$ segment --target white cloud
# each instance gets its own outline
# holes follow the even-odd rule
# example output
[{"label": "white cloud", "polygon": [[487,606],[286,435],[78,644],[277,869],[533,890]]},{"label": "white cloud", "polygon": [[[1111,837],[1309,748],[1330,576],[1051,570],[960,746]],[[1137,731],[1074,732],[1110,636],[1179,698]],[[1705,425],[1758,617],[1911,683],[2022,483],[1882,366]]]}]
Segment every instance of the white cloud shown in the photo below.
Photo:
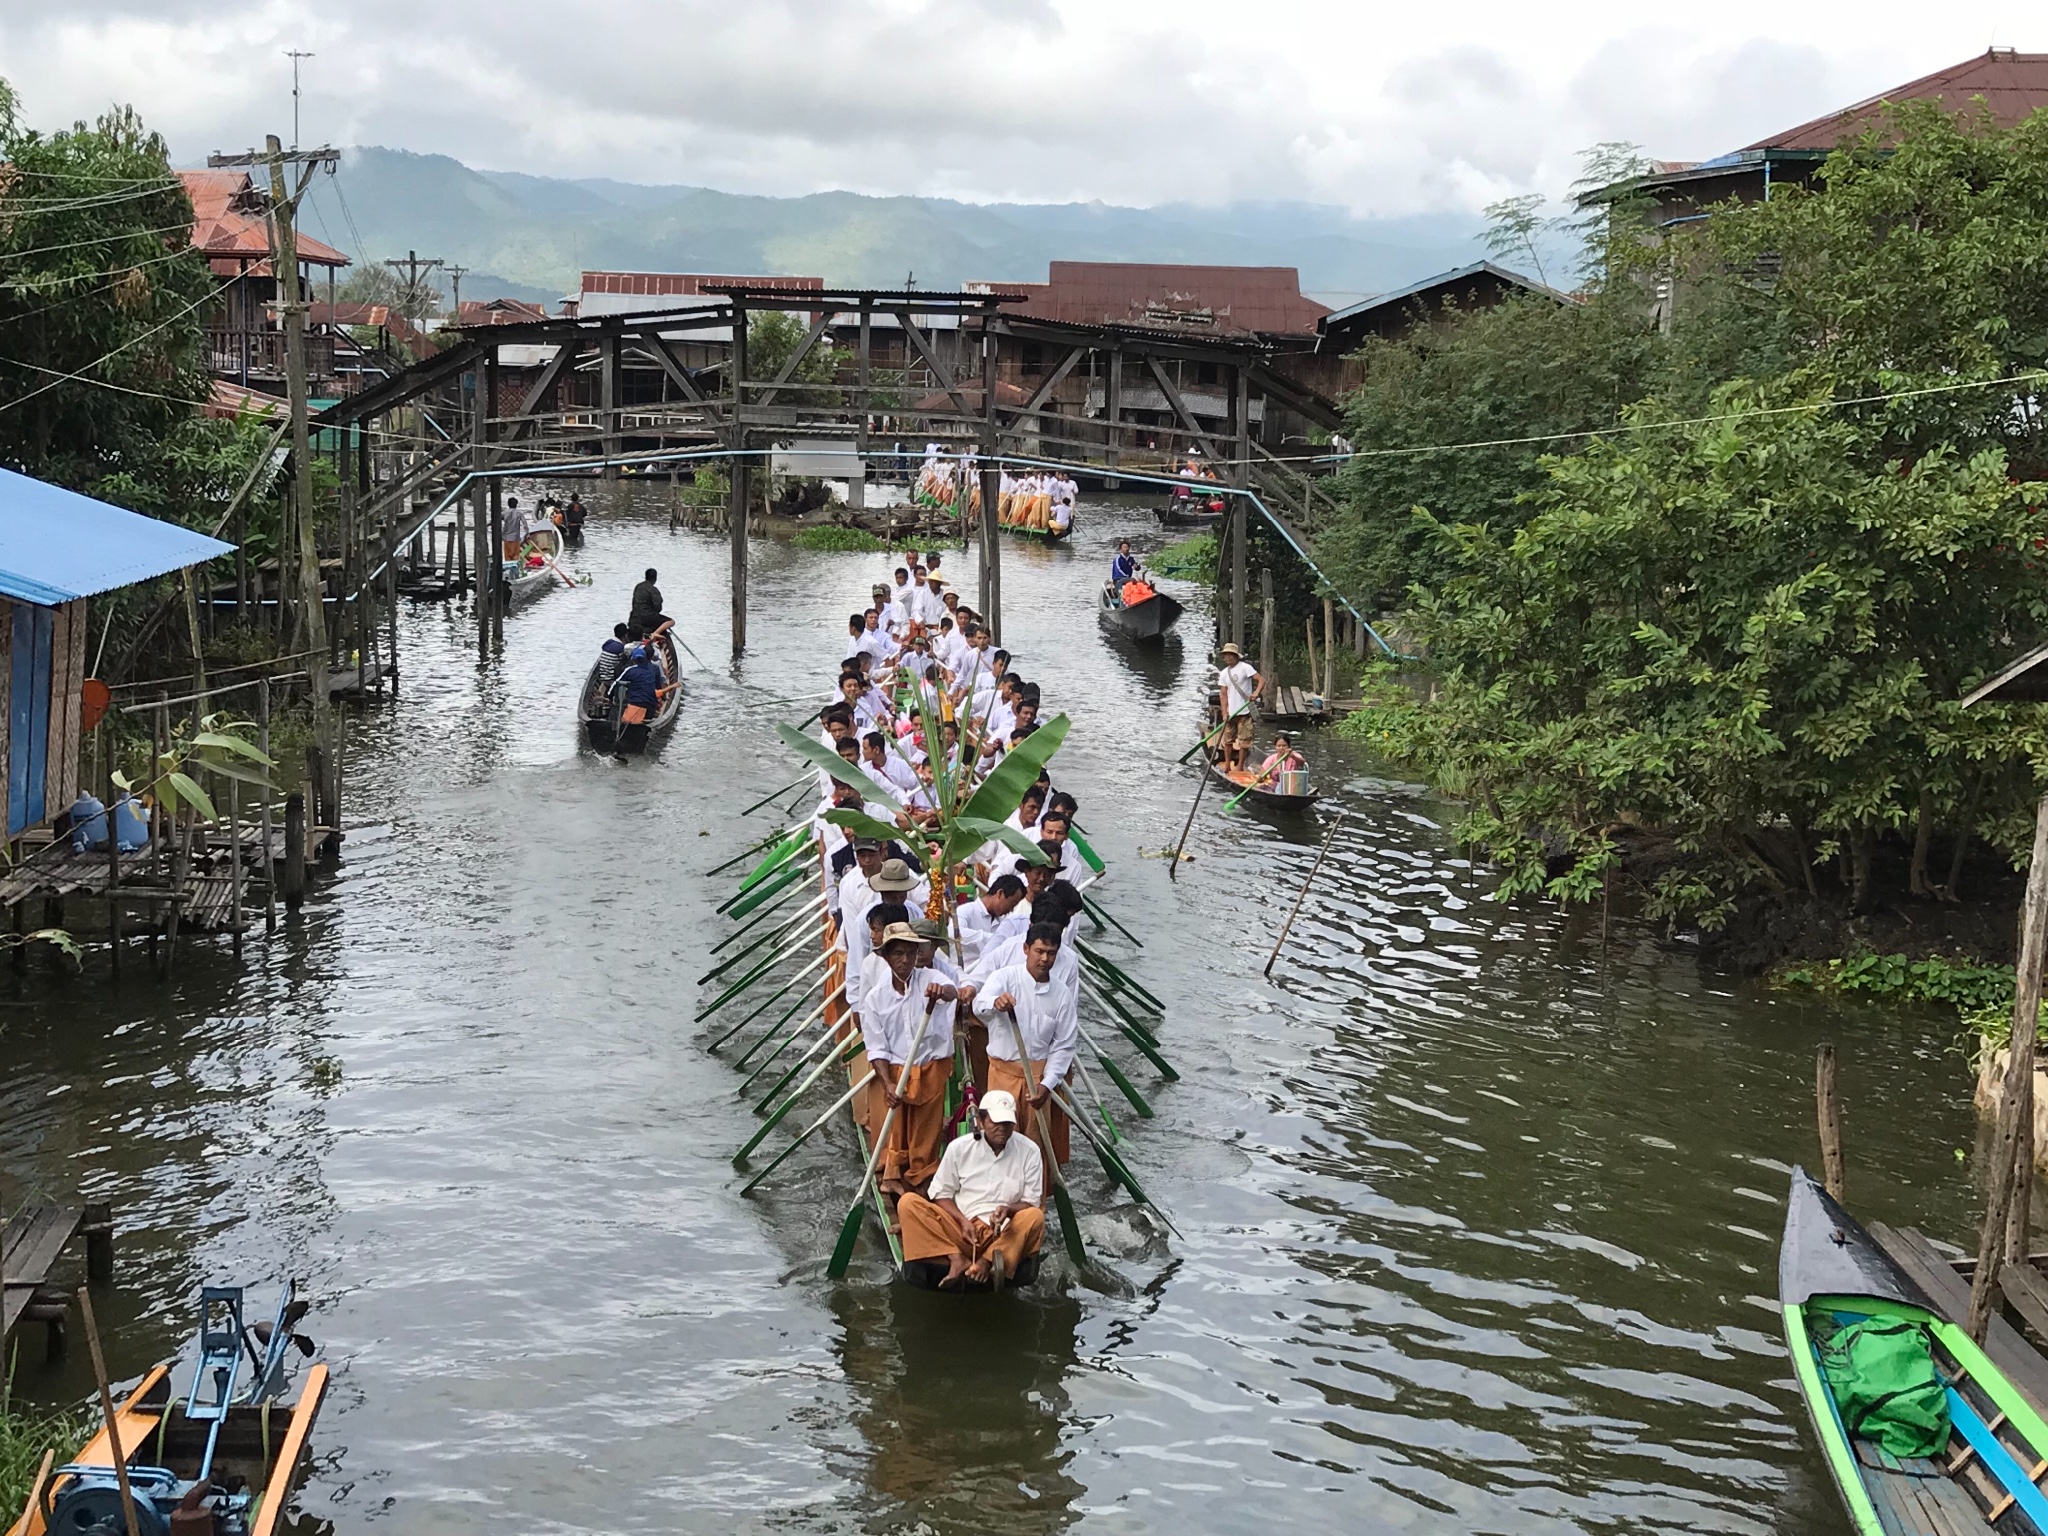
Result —
[{"label": "white cloud", "polygon": [[1963,0],[1936,13],[1895,0],[1837,0],[1640,25],[1630,14],[1573,0],[1543,8],[1475,0],[1453,12],[1304,0],[753,0],[611,0],[570,6],[531,0],[356,0],[343,9],[296,0],[10,0],[0,12],[0,69],[23,94],[28,121],[55,125],[129,101],[190,161],[289,128],[289,47],[306,48],[305,138],[446,153],[480,166],[790,194],[826,187],[992,198],[1133,202],[1301,197],[1383,214],[1470,207],[1518,191],[1562,192],[1585,144],[1632,139],[1662,158],[1696,158],[1728,149],[1997,43],[2048,47],[2048,38],[1999,35],[2003,0]]}]

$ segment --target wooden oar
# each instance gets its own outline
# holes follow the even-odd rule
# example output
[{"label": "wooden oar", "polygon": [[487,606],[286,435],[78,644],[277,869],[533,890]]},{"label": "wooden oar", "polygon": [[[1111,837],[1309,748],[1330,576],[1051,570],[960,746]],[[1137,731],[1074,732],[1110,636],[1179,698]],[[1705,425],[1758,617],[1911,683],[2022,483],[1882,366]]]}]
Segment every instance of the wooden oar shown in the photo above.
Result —
[{"label": "wooden oar", "polygon": [[766,855],[756,867],[745,876],[734,895],[741,896],[789,866],[796,857],[806,849],[808,838],[788,837]]},{"label": "wooden oar", "polygon": [[1177,758],[1177,764],[1185,764],[1198,751],[1208,746],[1212,740],[1229,722],[1230,718],[1226,717],[1205,733],[1200,740]]},{"label": "wooden oar", "polygon": [[813,775],[808,772],[752,804],[740,813],[744,817],[779,799],[784,795],[797,788]]},{"label": "wooden oar", "polygon": [[[771,1039],[775,1038],[777,1034],[804,1004],[800,996],[789,1010],[734,1062],[734,1067],[743,1067]],[[832,990],[825,1000],[814,1006],[801,1025],[790,1033],[788,1039],[792,1040],[829,1005],[832,998],[845,996],[843,979],[841,986]]]},{"label": "wooden oar", "polygon": [[[755,1114],[778,1116],[812,1087],[823,1070],[835,1060],[845,1061],[859,1049],[860,1038],[857,1032],[843,1038],[834,1029],[828,1029],[807,1049],[802,1058],[788,1068],[782,1076],[753,1107]],[[769,1107],[783,1092],[786,1085],[800,1073],[804,1073],[804,1079],[773,1112]],[[835,1046],[841,1049],[836,1057],[828,1050],[826,1062],[805,1070],[822,1049]]]},{"label": "wooden oar", "polygon": [[793,866],[784,866],[778,868],[767,880],[730,898],[716,909],[718,914],[729,916],[735,921],[748,915],[804,878],[804,870]]},{"label": "wooden oar", "polygon": [[[887,1141],[896,1112],[896,1105],[890,1104],[876,1137],[860,1182],[827,1265],[827,1277],[835,1280],[844,1277],[863,1221],[869,1189]],[[928,996],[927,1006],[912,1039],[895,1091],[900,1098],[939,999]]]},{"label": "wooden oar", "polygon": [[1170,1217],[1146,1195],[1120,1155],[1105,1143],[1084,1118],[1077,1116],[1071,1097],[1061,1097],[1059,1090],[1054,1090],[1071,1122],[1079,1124],[1113,1179],[1122,1184],[1143,1205],[1157,1215],[1175,1236],[1182,1236]]},{"label": "wooden oar", "polygon": [[1084,911],[1100,926],[1106,924],[1115,928],[1138,947],[1143,948],[1143,942],[1103,907],[1084,894],[1081,898]]},{"label": "wooden oar", "polygon": [[1160,1042],[1158,1036],[1147,1023],[1130,1010],[1118,994],[1103,990],[1101,979],[1092,972],[1082,971],[1081,983],[1090,996],[1107,1008],[1129,1030],[1134,1031],[1148,1045],[1156,1048]]},{"label": "wooden oar", "polygon": [[1105,1050],[1084,1029],[1079,1031],[1082,1039],[1094,1053],[1114,1083],[1142,1119],[1155,1119],[1154,1111]]},{"label": "wooden oar", "polygon": [[721,874],[749,858],[781,841],[799,829],[791,827],[776,832],[752,845],[740,854],[711,870],[706,872],[705,879]]},{"label": "wooden oar", "polygon": [[1120,988],[1131,992],[1155,1012],[1163,1016],[1165,1011],[1163,1003],[1153,994],[1120,966],[1077,940],[1076,946],[1079,956],[1100,972],[1118,984]]},{"label": "wooden oar", "polygon": [[1330,849],[1339,828],[1348,812],[1340,810],[1327,835],[1324,843],[1302,886],[1263,969],[1262,974],[1268,976],[1289,934],[1306,896]]},{"label": "wooden oar", "polygon": [[808,919],[814,923],[809,936],[816,937],[822,933],[823,927],[816,909],[823,904],[821,895],[800,909],[778,927],[757,938],[699,978],[697,985],[705,985],[738,964],[756,949],[786,935],[794,927]]},{"label": "wooden oar", "polygon": [[[763,1124],[733,1158],[734,1166],[744,1166],[746,1159],[767,1135],[809,1090],[823,1073],[838,1065],[843,1065],[859,1052],[862,1043],[858,1034],[838,1043],[841,1048],[837,1053],[828,1053],[825,1060],[816,1063],[801,1083],[767,1117]],[[824,1040],[832,1041],[836,1038],[828,1033]]]},{"label": "wooden oar", "polygon": [[[743,1095],[759,1075],[776,1061],[820,1016],[834,998],[844,997],[843,984],[820,1002],[795,1028],[790,1031],[775,1051],[757,1065],[745,1078],[737,1091]],[[814,1044],[798,1061],[797,1068],[814,1055],[818,1047]],[[824,1038],[830,1038],[829,1030]]]},{"label": "wooden oar", "polygon": [[1260,774],[1249,783],[1235,796],[1224,804],[1224,812],[1227,814],[1243,799],[1261,785],[1275,770],[1262,770]]},{"label": "wooden oar", "polygon": [[1036,1104],[1037,1094],[1035,1074],[1013,1009],[1004,1009],[1018,1053],[1018,1063],[1025,1080],[1028,1095],[1032,1102],[1031,1109],[1036,1139],[1044,1158],[1062,1228],[1063,1238],[1071,1260],[1078,1266],[1085,1266],[1088,1260],[1075,1209],[1050,1143],[1047,1124],[1049,1105],[1042,1109]]},{"label": "wooden oar", "polygon": [[[731,934],[714,946],[711,951],[714,955],[743,937],[756,926],[772,917],[798,897],[792,894],[783,900],[772,904],[755,914]],[[822,901],[822,895],[812,898],[813,901]]]},{"label": "wooden oar", "polygon": [[1122,1137],[1091,1074],[1086,1071],[1085,1065],[1077,1052],[1074,1067],[1074,1076],[1087,1090],[1089,1098],[1100,1117],[1112,1143],[1121,1144]]},{"label": "wooden oar", "polygon": [[744,1185],[739,1193],[743,1196],[750,1192],[803,1143],[851,1101],[855,1094],[875,1080],[875,1074],[870,1070],[817,1119],[813,1122],[767,1166]]},{"label": "wooden oar", "polygon": [[1084,976],[1083,983],[1090,995],[1110,1009],[1115,1016],[1118,1030],[1137,1049],[1151,1061],[1168,1081],[1180,1081],[1180,1075],[1157,1049],[1155,1045],[1115,1001],[1098,990]]},{"label": "wooden oar", "polygon": [[1169,879],[1176,881],[1178,868],[1190,829],[1210,776],[1210,771],[1206,761],[1198,783],[1197,793],[1192,803],[1169,868]]},{"label": "wooden oar", "polygon": [[814,936],[802,935],[790,940],[757,964],[737,981],[728,986],[712,1003],[697,1013],[694,1022],[703,1022],[731,999],[738,996],[784,959],[815,942]]},{"label": "wooden oar", "polygon": [[823,951],[816,960],[785,982],[778,990],[757,1006],[755,1010],[710,1044],[707,1049],[714,1051],[764,1012],[798,983],[825,962],[831,951]]}]

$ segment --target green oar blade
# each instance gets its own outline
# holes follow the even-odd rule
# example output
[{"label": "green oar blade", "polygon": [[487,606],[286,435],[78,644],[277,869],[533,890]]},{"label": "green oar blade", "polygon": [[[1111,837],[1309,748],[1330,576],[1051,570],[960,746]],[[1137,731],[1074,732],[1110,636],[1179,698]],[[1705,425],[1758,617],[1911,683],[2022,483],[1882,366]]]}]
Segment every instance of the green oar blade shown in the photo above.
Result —
[{"label": "green oar blade", "polygon": [[1091,847],[1081,832],[1070,824],[1069,837],[1082,857],[1084,863],[1094,874],[1101,875],[1106,867],[1104,863]]},{"label": "green oar blade", "polygon": [[[1112,1080],[1127,1099],[1141,1118],[1148,1119],[1155,1118],[1153,1110],[1113,1060],[1105,1054],[1097,1052],[1097,1057]],[[1109,1119],[1105,1111],[1104,1118]]]},{"label": "green oar blade", "polygon": [[1055,1203],[1061,1224],[1063,1239],[1071,1260],[1078,1267],[1086,1267],[1088,1260],[1079,1223],[1071,1197],[1064,1183],[1055,1172],[1053,1191]]},{"label": "green oar blade", "polygon": [[864,1185],[861,1193],[852,1204],[842,1225],[826,1269],[827,1277],[835,1280],[843,1278],[846,1273],[863,1224],[866,1206]]}]

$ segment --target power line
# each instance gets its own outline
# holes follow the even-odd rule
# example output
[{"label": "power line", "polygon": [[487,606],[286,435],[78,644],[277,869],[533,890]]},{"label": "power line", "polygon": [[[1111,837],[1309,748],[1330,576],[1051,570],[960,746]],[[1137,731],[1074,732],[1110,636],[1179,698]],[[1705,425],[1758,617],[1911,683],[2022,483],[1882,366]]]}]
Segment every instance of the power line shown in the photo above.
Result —
[{"label": "power line", "polygon": [[0,261],[10,261],[41,255],[111,243],[117,240],[147,236],[180,233],[190,238],[192,227],[188,222],[176,225],[144,230],[128,230],[110,231],[94,238],[54,245],[30,248],[25,250],[0,252]]},{"label": "power line", "polygon": [[[54,376],[50,382],[8,401],[0,402],[0,415],[14,409],[66,382],[102,383],[111,388],[122,388],[105,381],[97,381],[84,378],[85,373],[100,366],[164,330],[202,306],[215,300],[217,295],[210,290],[161,322],[96,358],[75,373],[64,373],[32,363],[17,361],[11,365]],[[130,389],[129,393],[154,393]]]}]

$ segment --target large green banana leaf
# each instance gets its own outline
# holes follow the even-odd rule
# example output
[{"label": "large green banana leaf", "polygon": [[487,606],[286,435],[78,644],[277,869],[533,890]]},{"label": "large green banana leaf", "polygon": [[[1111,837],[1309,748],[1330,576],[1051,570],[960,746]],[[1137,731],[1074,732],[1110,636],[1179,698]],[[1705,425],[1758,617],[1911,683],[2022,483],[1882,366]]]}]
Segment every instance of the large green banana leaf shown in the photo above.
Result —
[{"label": "large green banana leaf", "polygon": [[777,723],[776,730],[783,742],[834,779],[859,791],[866,803],[880,805],[894,815],[902,814],[903,809],[864,773],[848,764],[837,753],[826,748],[822,743],[786,724]]},{"label": "large green banana leaf", "polygon": [[947,864],[958,863],[990,835],[967,824],[1001,824],[1018,809],[1025,792],[1063,741],[1072,723],[1063,712],[1047,721],[1002,760],[976,790],[957,816],[950,820],[943,856]]}]

